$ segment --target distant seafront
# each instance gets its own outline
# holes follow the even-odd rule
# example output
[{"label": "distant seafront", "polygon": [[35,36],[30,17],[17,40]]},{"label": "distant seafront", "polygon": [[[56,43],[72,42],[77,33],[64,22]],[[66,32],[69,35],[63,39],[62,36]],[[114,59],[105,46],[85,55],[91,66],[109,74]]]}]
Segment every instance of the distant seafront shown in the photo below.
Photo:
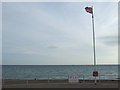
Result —
[{"label": "distant seafront", "polygon": [[[5,79],[15,79],[28,80],[32,80],[36,78],[37,79],[47,79],[49,74],[49,78],[54,79],[67,79],[69,74],[70,77],[71,76],[78,76],[79,79],[82,79],[83,76],[83,74],[85,79],[91,79],[89,80],[93,79],[92,73],[94,69],[94,66],[92,65],[2,65],[2,78]],[[101,75],[100,79],[116,80],[120,79],[118,77],[118,65],[97,65],[97,72],[98,70],[100,77]]]}]

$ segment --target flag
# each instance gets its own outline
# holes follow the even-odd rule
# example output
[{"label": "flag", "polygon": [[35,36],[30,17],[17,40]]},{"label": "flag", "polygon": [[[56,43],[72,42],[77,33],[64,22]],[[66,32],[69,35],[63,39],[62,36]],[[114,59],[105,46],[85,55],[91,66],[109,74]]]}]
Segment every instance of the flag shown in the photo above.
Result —
[{"label": "flag", "polygon": [[85,8],[86,12],[87,12],[92,14],[93,12],[92,7],[87,7]]}]

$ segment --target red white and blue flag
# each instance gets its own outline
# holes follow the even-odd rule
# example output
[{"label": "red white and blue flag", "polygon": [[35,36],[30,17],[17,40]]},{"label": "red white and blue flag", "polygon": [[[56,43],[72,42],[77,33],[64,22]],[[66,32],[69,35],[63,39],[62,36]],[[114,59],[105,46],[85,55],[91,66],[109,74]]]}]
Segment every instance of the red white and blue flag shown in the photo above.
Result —
[{"label": "red white and blue flag", "polygon": [[86,12],[87,12],[92,14],[93,12],[92,7],[87,7],[85,8]]}]

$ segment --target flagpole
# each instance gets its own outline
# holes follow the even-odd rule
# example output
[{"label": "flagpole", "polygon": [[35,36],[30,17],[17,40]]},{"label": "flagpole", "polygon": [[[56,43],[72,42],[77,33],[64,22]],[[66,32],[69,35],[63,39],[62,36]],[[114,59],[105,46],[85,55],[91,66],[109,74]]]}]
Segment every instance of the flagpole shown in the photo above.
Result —
[{"label": "flagpole", "polygon": [[[92,7],[92,20],[93,32],[93,43],[94,55],[94,71],[96,71],[96,55],[95,42],[95,36],[94,23],[94,16],[93,9],[93,5]],[[95,77],[95,83],[94,81],[95,85],[97,83],[96,76]]]}]

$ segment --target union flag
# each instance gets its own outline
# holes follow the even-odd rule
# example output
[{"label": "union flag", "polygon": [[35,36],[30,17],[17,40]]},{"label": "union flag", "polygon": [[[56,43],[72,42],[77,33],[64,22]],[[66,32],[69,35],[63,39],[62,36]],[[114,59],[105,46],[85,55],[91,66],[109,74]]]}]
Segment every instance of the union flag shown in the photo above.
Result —
[{"label": "union flag", "polygon": [[91,13],[92,15],[93,12],[92,7],[85,7],[86,12]]}]

